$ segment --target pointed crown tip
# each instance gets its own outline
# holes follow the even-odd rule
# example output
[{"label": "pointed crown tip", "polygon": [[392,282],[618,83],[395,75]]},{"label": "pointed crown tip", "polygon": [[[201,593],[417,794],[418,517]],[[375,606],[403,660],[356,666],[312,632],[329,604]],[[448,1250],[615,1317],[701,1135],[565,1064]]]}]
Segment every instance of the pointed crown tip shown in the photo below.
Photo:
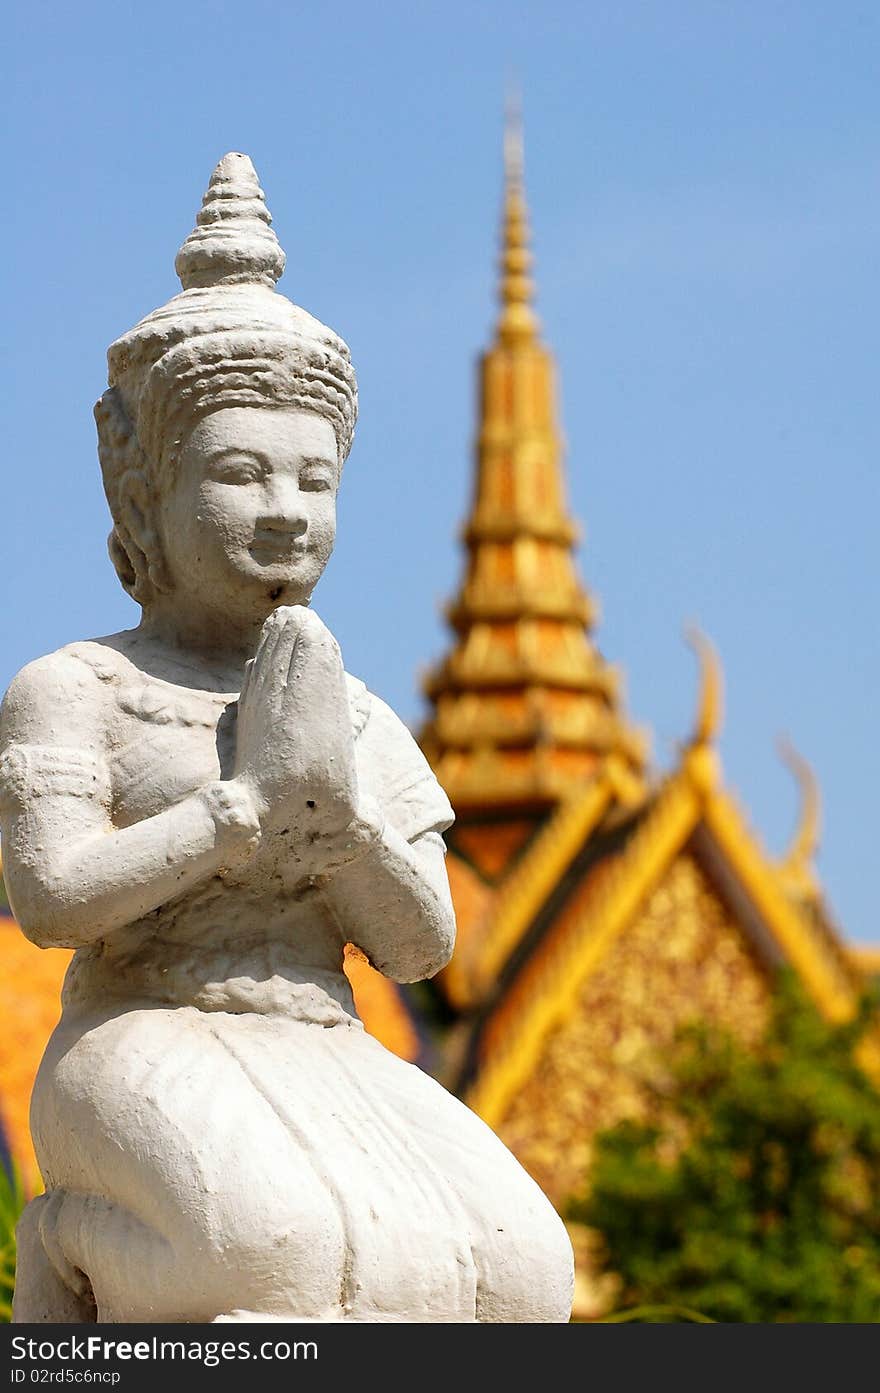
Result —
[{"label": "pointed crown tip", "polygon": [[254,283],[272,287],[284,271],[285,256],[270,225],[272,220],[252,160],[242,152],[229,152],[216,164],[196,220],[196,226],[178,252],[175,267],[185,290],[228,284]]},{"label": "pointed crown tip", "polygon": [[239,180],[259,186],[259,182],[255,167],[250,157],[246,154],[240,152],[232,151],[224,155],[218,162],[212,174],[209,187],[218,182]]}]

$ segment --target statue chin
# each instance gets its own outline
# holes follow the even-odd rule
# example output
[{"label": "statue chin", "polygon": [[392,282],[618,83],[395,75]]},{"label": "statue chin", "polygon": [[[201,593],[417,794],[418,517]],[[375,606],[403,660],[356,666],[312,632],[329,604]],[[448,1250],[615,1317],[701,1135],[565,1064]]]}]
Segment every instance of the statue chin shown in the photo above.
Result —
[{"label": "statue chin", "polygon": [[348,349],[337,335],[274,290],[285,263],[250,159],[231,153],[215,169],[195,228],[176,258],[184,292],[136,325],[109,349],[110,384],[97,413],[104,480],[119,539],[148,554],[147,499],[164,508],[170,585],[149,604],[138,630],[72,643],[22,670],[9,689],[0,718],[0,816],[7,880],[22,929],[40,945],[74,948],[60,1021],[48,1045],[33,1092],[32,1129],[47,1192],[29,1203],[20,1227],[15,1322],[567,1321],[574,1282],[571,1247],[562,1222],[534,1182],[482,1120],[428,1076],[364,1032],[343,967],[347,943],[397,983],[429,978],[448,963],[456,936],[441,834],[454,817],[448,800],[404,723],[344,667],[337,642],[307,602],[334,544],[336,489],[355,425],[356,385]]}]

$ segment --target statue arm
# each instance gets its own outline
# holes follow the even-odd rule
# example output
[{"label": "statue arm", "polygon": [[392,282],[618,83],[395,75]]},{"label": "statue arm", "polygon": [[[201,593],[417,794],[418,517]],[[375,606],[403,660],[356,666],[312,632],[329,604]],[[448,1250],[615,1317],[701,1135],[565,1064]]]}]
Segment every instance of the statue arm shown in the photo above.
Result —
[{"label": "statue arm", "polygon": [[455,940],[455,920],[445,862],[445,845],[440,834],[453,820],[452,809],[412,736],[391,708],[372,693],[363,695],[367,718],[356,742],[360,817],[355,820],[354,856],[330,877],[326,894],[344,940],[356,944],[382,974],[399,981],[414,981],[433,976],[450,960]]},{"label": "statue arm", "polygon": [[361,852],[334,872],[323,893],[345,940],[352,942],[366,954],[372,965],[385,975],[399,982],[417,981],[433,976],[450,960],[455,940],[455,921],[445,863],[445,847],[439,832],[429,830],[408,841],[394,826],[382,819],[375,806],[359,818]]},{"label": "statue arm", "polygon": [[211,783],[155,816],[120,830],[113,826],[104,739],[108,695],[100,680],[73,656],[62,653],[32,664],[16,677],[4,701],[0,725],[0,824],[3,836],[4,872],[12,908],[25,934],[40,946],[80,947],[134,921],[228,865],[237,848],[247,845],[260,829],[245,789],[229,783]]}]

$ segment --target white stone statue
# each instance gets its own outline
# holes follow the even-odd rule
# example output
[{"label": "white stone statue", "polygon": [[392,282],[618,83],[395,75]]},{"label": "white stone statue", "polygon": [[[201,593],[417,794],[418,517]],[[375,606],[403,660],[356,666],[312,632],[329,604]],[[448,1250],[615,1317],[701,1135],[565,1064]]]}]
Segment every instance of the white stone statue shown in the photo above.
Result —
[{"label": "white stone statue", "polygon": [[308,604],[334,544],[336,490],[356,419],[356,383],[346,344],[273,288],[285,264],[250,159],[233,153],[221,160],[176,266],[185,289],[110,347],[108,388],[96,409],[104,484],[113,518],[110,553],[122,583],[143,609],[137,629],[69,645],[25,667],[6,694],[0,730],[0,806],[8,893],[21,927],[36,944],[75,947],[58,1024],[33,1090],[32,1133],[47,1192],[30,1203],[20,1224],[15,1321],[567,1321],[573,1259],[564,1227],[544,1196],[489,1128],[430,1077],[388,1052],[362,1029],[342,967],[344,945],[356,944],[379,970],[401,983],[432,975],[448,961],[455,936],[441,834],[453,819],[449,804],[409,733],[391,710],[344,670],[337,643]]}]

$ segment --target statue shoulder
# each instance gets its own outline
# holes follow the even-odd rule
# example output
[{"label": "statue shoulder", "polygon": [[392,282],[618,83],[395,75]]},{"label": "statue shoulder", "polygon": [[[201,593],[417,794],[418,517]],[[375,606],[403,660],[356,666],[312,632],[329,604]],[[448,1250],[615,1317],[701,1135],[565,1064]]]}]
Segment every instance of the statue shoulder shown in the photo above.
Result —
[{"label": "statue shoulder", "polygon": [[28,663],[12,681],[0,709],[0,748],[11,741],[46,740],[60,745],[77,743],[84,733],[99,727],[110,700],[109,685],[119,672],[112,660],[117,656],[93,640],[72,643]]},{"label": "statue shoulder", "polygon": [[362,681],[346,673],[346,677],[353,722],[361,753],[392,766],[415,768],[422,774],[432,773],[410,730],[389,705],[366,687]]},{"label": "statue shoulder", "polygon": [[369,690],[363,683],[347,674],[350,702],[362,719],[360,732],[355,718],[356,744],[359,776],[364,787],[380,804],[389,818],[408,840],[427,831],[443,831],[453,823],[454,814],[446,796],[410,730],[388,704]]}]

